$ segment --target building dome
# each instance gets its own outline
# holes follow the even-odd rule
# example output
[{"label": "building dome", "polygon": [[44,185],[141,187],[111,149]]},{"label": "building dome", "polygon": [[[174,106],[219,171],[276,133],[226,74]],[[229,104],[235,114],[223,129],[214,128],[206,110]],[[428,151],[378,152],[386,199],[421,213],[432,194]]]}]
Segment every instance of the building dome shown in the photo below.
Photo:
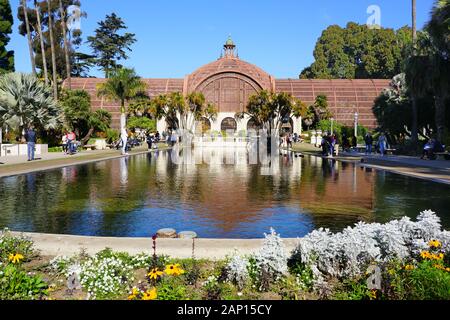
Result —
[{"label": "building dome", "polygon": [[199,87],[210,79],[220,75],[227,75],[231,77],[240,76],[238,77],[248,78],[249,82],[252,82],[254,87],[256,84],[256,90],[266,89],[267,90],[273,89],[272,82],[272,77],[262,69],[254,65],[244,61],[236,57],[223,57],[215,61],[201,67],[191,74],[188,78],[188,91],[191,92],[199,90]]}]

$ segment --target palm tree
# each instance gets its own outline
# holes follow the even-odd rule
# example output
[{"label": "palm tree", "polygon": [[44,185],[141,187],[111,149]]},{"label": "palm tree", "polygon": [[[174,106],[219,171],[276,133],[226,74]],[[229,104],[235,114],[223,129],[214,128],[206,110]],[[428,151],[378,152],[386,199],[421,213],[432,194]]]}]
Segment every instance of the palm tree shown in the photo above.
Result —
[{"label": "palm tree", "polygon": [[51,4],[52,0],[47,0],[48,18],[49,29],[51,48],[52,63],[53,83],[53,91],[54,97],[57,101],[58,97],[58,90],[57,77],[56,56],[54,39],[53,32],[53,20],[52,15]]},{"label": "palm tree", "polygon": [[450,49],[450,2],[448,1],[441,0],[436,2],[436,4],[433,8],[432,17],[426,28],[430,35],[431,41],[434,48],[431,55],[432,73],[431,77],[432,86],[435,97],[435,105],[436,109],[435,118],[438,139],[442,142],[445,136],[445,131],[446,107],[445,103],[449,96],[450,86],[450,63],[449,59]]},{"label": "palm tree", "polygon": [[[423,87],[420,87],[420,83],[415,83],[414,74],[410,72],[419,71],[420,66],[417,65],[414,58],[416,54],[417,45],[416,8],[416,0],[412,0],[412,36],[413,40],[412,49],[412,55],[411,59],[407,63],[409,66],[409,74],[407,70],[407,79],[409,79],[408,83],[411,90],[412,114],[411,133],[411,140],[414,146],[418,141],[418,100],[417,102],[418,96],[422,91]],[[419,89],[419,92],[415,91]]]},{"label": "palm tree", "polygon": [[257,94],[250,97],[247,106],[246,111],[235,114],[235,119],[242,120],[246,115],[258,126],[276,136],[282,128],[283,123],[292,116],[297,117],[303,116],[306,110],[304,105],[301,101],[286,93],[274,93],[263,90]]},{"label": "palm tree", "polygon": [[71,66],[69,52],[69,42],[67,37],[66,22],[66,13],[63,6],[62,1],[63,0],[59,0],[59,6],[61,18],[61,24],[63,35],[64,43],[64,47],[66,66],[66,74],[68,86],[69,89],[71,89]]},{"label": "palm tree", "polygon": [[48,85],[49,81],[48,77],[47,62],[45,50],[45,46],[43,34],[41,21],[39,4],[38,4],[37,0],[34,0],[34,4],[37,18],[38,28],[38,33],[40,40],[42,58],[43,70],[45,82],[46,85]]},{"label": "palm tree", "polygon": [[413,43],[414,47],[416,45],[417,37],[417,26],[416,9],[416,0],[412,0],[412,29]]},{"label": "palm tree", "polygon": [[25,127],[32,124],[47,129],[56,129],[62,122],[62,115],[61,111],[52,95],[50,88],[40,81],[35,76],[21,73],[11,73],[5,75],[0,78],[0,105],[2,105],[2,121],[10,127],[20,131]]},{"label": "palm tree", "polygon": [[136,73],[134,69],[121,68],[113,71],[105,83],[101,84],[97,87],[97,93],[99,97],[104,97],[110,100],[119,101],[121,106],[120,110],[121,114],[120,125],[121,130],[126,128],[126,109],[125,104],[135,99],[145,93],[147,86]]},{"label": "palm tree", "polygon": [[26,30],[30,57],[32,68],[32,72],[35,77],[36,75],[36,68],[34,55],[33,51],[33,47],[31,35],[30,26],[28,16],[28,10],[26,2],[28,0],[21,0],[23,12],[24,12]]}]

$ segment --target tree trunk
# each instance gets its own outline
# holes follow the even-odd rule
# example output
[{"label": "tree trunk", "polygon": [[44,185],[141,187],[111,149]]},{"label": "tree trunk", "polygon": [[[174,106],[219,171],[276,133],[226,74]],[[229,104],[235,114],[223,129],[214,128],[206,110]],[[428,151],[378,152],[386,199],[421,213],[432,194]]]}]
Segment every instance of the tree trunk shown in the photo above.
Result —
[{"label": "tree trunk", "polygon": [[445,97],[442,95],[436,95],[435,98],[435,110],[436,108],[435,116],[435,120],[437,131],[437,138],[440,143],[444,143],[445,133],[445,124],[446,114]]},{"label": "tree trunk", "polygon": [[32,68],[32,73],[35,77],[36,75],[36,67],[34,55],[30,28],[27,10],[27,6],[26,1],[28,0],[21,0],[24,13],[25,21],[27,36],[29,51]]},{"label": "tree trunk", "polygon": [[51,8],[51,0],[47,1],[48,6],[49,26],[49,30],[51,46],[52,64],[53,82],[53,86],[54,96],[55,100],[58,100],[57,76],[56,63],[56,57],[54,40],[53,33],[53,22]]},{"label": "tree trunk", "polygon": [[121,111],[120,126],[121,132],[124,129],[126,129],[126,117],[125,102],[123,99],[121,102]]},{"label": "tree trunk", "polygon": [[82,139],[81,138],[81,143],[83,146],[87,143],[94,132],[95,129],[91,127],[88,132],[86,136]]},{"label": "tree trunk", "polygon": [[38,31],[40,39],[41,49],[42,58],[43,70],[45,82],[47,86],[49,82],[48,75],[47,62],[45,50],[45,45],[43,36],[41,20],[39,7],[37,1],[35,0],[34,2],[38,25]]},{"label": "tree trunk", "polygon": [[65,18],[66,20],[66,15],[62,4],[62,0],[59,0],[59,5],[61,17],[61,24],[63,33],[64,43],[64,48],[66,64],[66,75],[67,79],[68,87],[71,91],[71,66],[69,52],[69,42],[67,36],[66,23]]},{"label": "tree trunk", "polygon": [[417,144],[418,142],[418,111],[417,98],[413,96],[412,99],[412,116],[411,135],[411,140],[413,144]]},{"label": "tree trunk", "polygon": [[413,42],[414,50],[416,49],[417,37],[417,27],[416,8],[416,0],[412,0],[412,30]]}]

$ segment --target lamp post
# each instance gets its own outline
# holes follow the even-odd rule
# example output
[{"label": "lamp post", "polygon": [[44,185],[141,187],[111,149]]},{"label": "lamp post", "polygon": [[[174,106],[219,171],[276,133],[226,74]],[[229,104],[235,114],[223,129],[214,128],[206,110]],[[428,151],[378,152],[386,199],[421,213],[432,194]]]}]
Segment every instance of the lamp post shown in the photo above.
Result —
[{"label": "lamp post", "polygon": [[334,118],[331,118],[331,134],[333,137],[334,131],[334,126],[333,128],[334,122]]},{"label": "lamp post", "polygon": [[354,136],[357,137],[358,135],[358,114],[356,111],[355,116],[355,121]]}]

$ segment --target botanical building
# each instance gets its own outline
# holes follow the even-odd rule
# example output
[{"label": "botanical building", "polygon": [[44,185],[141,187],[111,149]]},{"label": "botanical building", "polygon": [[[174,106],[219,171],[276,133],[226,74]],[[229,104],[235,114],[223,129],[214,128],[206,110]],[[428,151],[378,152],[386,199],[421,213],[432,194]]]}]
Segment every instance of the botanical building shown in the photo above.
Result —
[{"label": "botanical building", "polygon": [[[175,92],[186,94],[193,92],[202,92],[208,101],[214,104],[219,112],[216,121],[212,122],[206,119],[197,125],[197,131],[204,131],[209,129],[213,131],[234,130],[238,132],[253,127],[252,122],[248,118],[237,122],[234,118],[236,112],[244,111],[249,97],[264,89],[276,92],[284,92],[289,93],[298,98],[308,105],[312,104],[318,95],[324,94],[328,97],[329,107],[336,121],[350,126],[354,125],[355,113],[358,113],[358,123],[369,128],[376,128],[376,120],[372,112],[375,98],[389,85],[389,80],[370,79],[366,80],[329,80],[277,79],[260,68],[240,59],[236,52],[236,47],[232,40],[228,39],[224,46],[223,55],[217,60],[201,67],[183,79],[143,79],[148,85],[148,93],[149,97]],[[106,79],[79,78],[72,80],[72,89],[84,89],[90,93],[94,109],[105,109],[113,114],[113,127],[118,128],[120,120],[120,107],[118,103],[114,103],[96,96],[96,86]],[[295,132],[300,132],[300,119],[291,119],[290,128]],[[160,132],[166,130],[166,124],[163,120],[158,122],[158,128]]]}]

